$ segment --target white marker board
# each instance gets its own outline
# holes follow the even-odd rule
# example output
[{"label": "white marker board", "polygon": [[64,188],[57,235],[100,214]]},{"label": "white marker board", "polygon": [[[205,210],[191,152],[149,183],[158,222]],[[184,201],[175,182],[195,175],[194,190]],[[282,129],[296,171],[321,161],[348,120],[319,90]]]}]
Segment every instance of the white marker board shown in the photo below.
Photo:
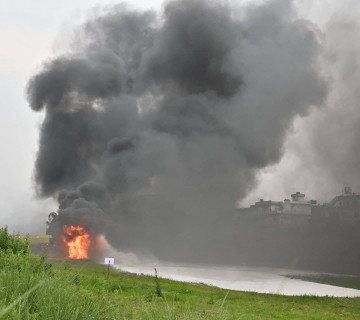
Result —
[{"label": "white marker board", "polygon": [[114,258],[109,258],[105,257],[105,264],[109,265],[113,265],[114,263]]}]

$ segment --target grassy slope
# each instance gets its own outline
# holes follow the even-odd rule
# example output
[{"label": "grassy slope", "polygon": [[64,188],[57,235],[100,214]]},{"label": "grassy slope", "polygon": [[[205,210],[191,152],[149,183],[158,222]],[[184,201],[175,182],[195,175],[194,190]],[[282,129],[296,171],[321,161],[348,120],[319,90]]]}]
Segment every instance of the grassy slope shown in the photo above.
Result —
[{"label": "grassy slope", "polygon": [[192,284],[160,279],[160,283],[164,297],[160,298],[155,295],[155,282],[153,277],[135,275],[112,270],[110,279],[106,280],[106,272],[103,266],[80,262],[69,262],[65,263],[56,263],[54,270],[57,277],[62,277],[66,272],[66,277],[72,278],[73,285],[79,293],[86,291],[90,292],[102,301],[103,317],[107,316],[111,319],[360,319],[360,298],[325,298],[307,296],[301,297],[291,297],[231,291],[219,289],[211,286]]},{"label": "grassy slope", "polygon": [[0,316],[2,311],[20,296],[40,282],[41,286],[27,296],[23,297],[2,319],[42,319],[46,320],[99,319],[360,319],[360,298],[351,298],[289,297],[277,295],[270,295],[223,290],[209,286],[192,284],[160,279],[163,298],[157,297],[155,293],[156,285],[153,277],[135,275],[111,270],[110,280],[106,280],[106,267],[85,261],[63,262],[53,261],[51,266],[36,256],[2,255],[0,262]]}]

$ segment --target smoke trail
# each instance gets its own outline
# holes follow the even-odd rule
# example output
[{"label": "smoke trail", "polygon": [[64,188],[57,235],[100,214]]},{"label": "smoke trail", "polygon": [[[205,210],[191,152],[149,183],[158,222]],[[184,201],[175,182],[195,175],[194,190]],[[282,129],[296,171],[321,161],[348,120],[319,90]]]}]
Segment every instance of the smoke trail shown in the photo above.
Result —
[{"label": "smoke trail", "polygon": [[326,83],[321,74],[319,59],[321,47],[317,29],[310,22],[298,19],[290,1],[274,0],[261,5],[244,8],[241,17],[237,17],[229,5],[217,2],[184,0],[168,2],[161,17],[152,12],[131,12],[123,6],[116,6],[88,21],[77,33],[77,43],[69,53],[44,64],[43,69],[28,82],[28,99],[32,110],[45,112],[45,119],[42,125],[35,175],[40,195],[45,196],[59,196],[59,211],[53,217],[53,225],[86,219],[88,224],[105,234],[112,244],[126,248],[134,247],[144,249],[158,246],[169,237],[180,246],[189,239],[192,244],[211,235],[225,215],[231,213],[236,201],[244,197],[254,184],[255,171],[280,160],[285,135],[295,116],[307,114],[309,107],[321,104],[326,94]]}]

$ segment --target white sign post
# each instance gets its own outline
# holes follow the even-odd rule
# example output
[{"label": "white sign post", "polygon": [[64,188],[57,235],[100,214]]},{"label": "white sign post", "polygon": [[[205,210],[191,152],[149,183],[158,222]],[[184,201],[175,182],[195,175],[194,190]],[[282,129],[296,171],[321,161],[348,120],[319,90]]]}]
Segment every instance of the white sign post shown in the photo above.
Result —
[{"label": "white sign post", "polygon": [[107,279],[109,279],[110,267],[110,265],[114,265],[114,258],[111,258],[105,257],[105,263],[107,266]]},{"label": "white sign post", "polygon": [[105,257],[105,264],[108,265],[113,265],[114,263],[114,258],[111,258]]}]

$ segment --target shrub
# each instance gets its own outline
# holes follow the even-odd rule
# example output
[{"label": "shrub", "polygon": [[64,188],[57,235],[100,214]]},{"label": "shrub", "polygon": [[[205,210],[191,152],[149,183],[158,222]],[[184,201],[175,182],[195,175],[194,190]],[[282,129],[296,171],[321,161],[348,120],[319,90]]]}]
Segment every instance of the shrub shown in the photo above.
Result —
[{"label": "shrub", "polygon": [[159,280],[157,273],[157,269],[155,268],[154,267],[155,273],[155,277],[156,291],[156,295],[159,297],[163,297],[163,296]]},{"label": "shrub", "polygon": [[30,252],[29,239],[28,237],[22,238],[18,236],[13,236],[9,235],[7,227],[3,228],[0,228],[0,251],[10,251],[13,253],[21,253],[26,254]]}]

